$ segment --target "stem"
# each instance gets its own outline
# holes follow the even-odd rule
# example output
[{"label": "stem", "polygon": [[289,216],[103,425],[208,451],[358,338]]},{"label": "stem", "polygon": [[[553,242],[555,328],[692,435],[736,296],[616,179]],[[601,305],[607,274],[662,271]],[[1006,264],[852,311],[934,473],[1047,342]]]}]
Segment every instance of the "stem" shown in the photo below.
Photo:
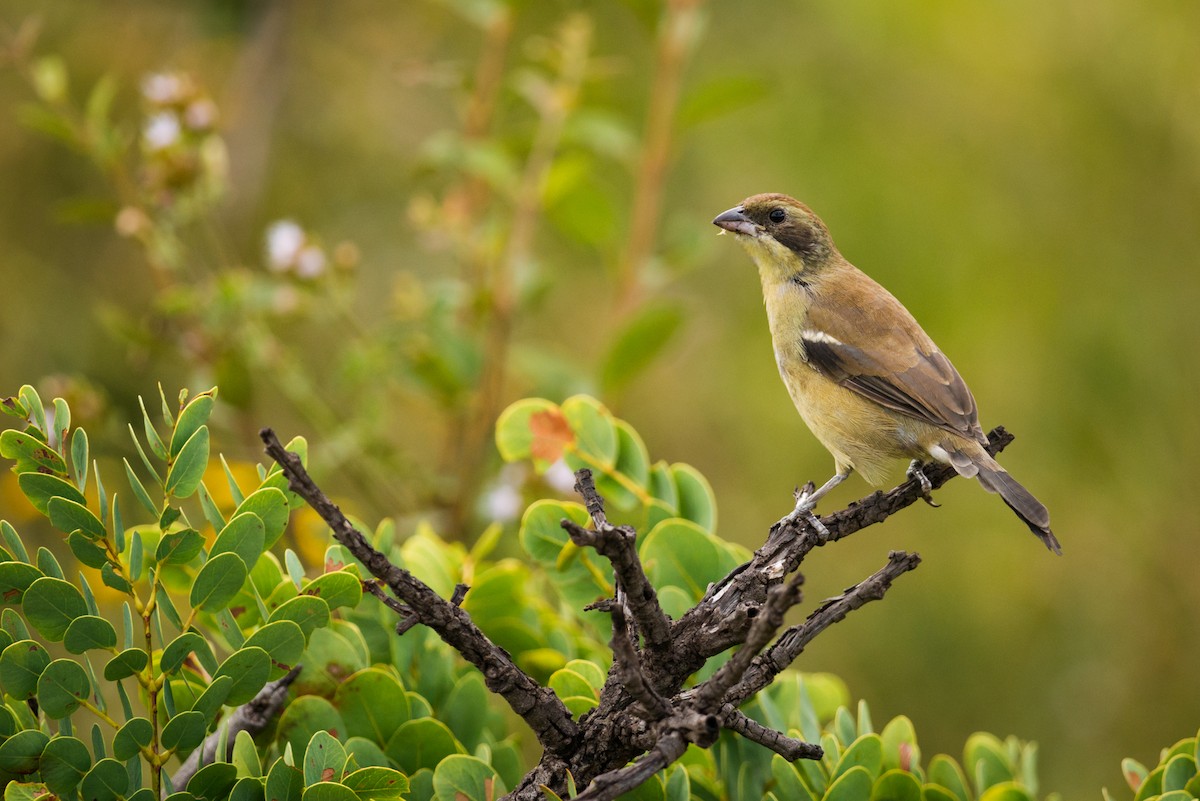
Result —
[{"label": "stem", "polygon": [[467,416],[458,451],[458,462],[461,466],[457,497],[451,509],[451,530],[463,533],[471,502],[476,496],[489,450],[487,446],[492,426],[503,402],[516,299],[514,276],[519,269],[530,261],[533,241],[541,215],[541,189],[556,154],[567,118],[576,105],[586,70],[592,30],[590,20],[581,14],[570,17],[563,27],[560,42],[562,62],[558,79],[539,100],[540,121],[514,199],[515,209],[507,244],[502,254],[492,265],[487,281],[489,291],[483,364],[474,403]]},{"label": "stem", "polygon": [[670,156],[673,122],[679,99],[684,66],[698,39],[702,0],[669,0],[660,28],[642,148],[635,174],[636,182],[629,235],[618,265],[618,310],[628,311],[638,304],[642,288],[641,273],[653,250],[660,222],[664,180]]}]

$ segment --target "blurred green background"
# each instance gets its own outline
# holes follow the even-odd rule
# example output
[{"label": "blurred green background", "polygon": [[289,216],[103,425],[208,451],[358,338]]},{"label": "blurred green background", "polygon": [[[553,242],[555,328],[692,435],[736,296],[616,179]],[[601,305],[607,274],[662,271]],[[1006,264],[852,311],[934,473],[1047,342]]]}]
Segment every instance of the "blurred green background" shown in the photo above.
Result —
[{"label": "blurred green background", "polygon": [[[1081,799],[1121,786],[1120,757],[1147,760],[1200,725],[1200,512],[1193,501],[1200,450],[1200,324],[1200,5],[1193,0],[930,3],[671,3],[463,2],[9,2],[0,11],[8,57],[0,78],[0,388],[7,396],[25,382],[94,399],[94,416],[117,437],[141,393],[216,380],[235,409],[217,445],[238,458],[255,458],[254,429],[265,424],[309,436],[318,473],[324,449],[354,466],[368,446],[379,457],[338,486],[342,501],[365,517],[423,515],[422,493],[394,489],[430,462],[455,465],[455,447],[491,445],[445,432],[470,423],[475,395],[461,388],[413,392],[429,375],[381,379],[391,360],[413,362],[413,339],[385,327],[416,304],[428,318],[447,282],[505,252],[517,305],[503,335],[512,345],[489,410],[529,393],[595,392],[644,436],[653,457],[692,463],[712,481],[721,509],[719,533],[753,547],[789,505],[794,484],[828,477],[833,462],[803,427],[777,377],[753,265],[730,238],[718,239],[708,220],[753,192],[780,191],[802,198],[824,218],[844,254],[894,292],[950,356],[976,393],[985,429],[1003,423],[1018,436],[1001,461],[1049,507],[1066,555],[1052,558],[997,499],[960,480],[938,493],[941,509],[915,508],[806,562],[808,599],[834,594],[882,564],[889,548],[917,549],[926,561],[888,597],[825,635],[798,667],[839,673],[882,719],[903,713],[915,720],[925,754],[957,750],[979,728],[1040,742],[1043,788]],[[136,152],[143,76],[179,69],[201,84],[219,109],[228,183],[180,224],[183,255],[157,272],[146,265],[155,248],[113,229],[118,208],[168,206],[135,168],[133,193],[36,128],[34,64],[46,54],[61,57],[76,107],[104,74],[116,80],[111,112]],[[280,378],[212,331],[242,325],[250,302],[215,303],[257,283],[220,284],[224,274],[262,281],[264,229],[282,218],[296,220],[350,275],[325,285],[291,284],[303,314],[277,314],[263,347],[295,342],[294,370]],[[649,308],[681,323],[659,356],[626,382],[605,381],[603,365],[620,324]],[[499,83],[488,130],[464,137],[473,89],[490,75]],[[388,438],[335,437],[325,424],[363,415],[383,422]],[[481,309],[473,333],[483,343],[495,333],[494,290],[453,308]],[[312,415],[293,402],[305,377],[334,412]],[[498,471],[490,452],[460,486],[487,490]],[[454,189],[487,195],[464,220],[451,220]],[[822,505],[829,511],[869,491],[854,477]],[[649,108],[668,112],[660,149],[645,134]],[[648,246],[629,246],[637,208],[650,219]],[[574,92],[553,136],[554,91]],[[511,245],[519,220],[537,218],[523,250]],[[36,14],[41,32],[22,53],[23,26]],[[549,161],[537,171],[538,135],[549,130]],[[441,476],[425,477],[430,498],[448,494]],[[352,338],[360,345],[349,368],[339,343]],[[212,295],[178,290],[206,281],[221,288]],[[586,60],[571,85],[571,53]],[[325,294],[337,299],[337,315],[321,311]],[[268,306],[291,299],[276,286]],[[18,515],[9,493],[0,514]]]}]

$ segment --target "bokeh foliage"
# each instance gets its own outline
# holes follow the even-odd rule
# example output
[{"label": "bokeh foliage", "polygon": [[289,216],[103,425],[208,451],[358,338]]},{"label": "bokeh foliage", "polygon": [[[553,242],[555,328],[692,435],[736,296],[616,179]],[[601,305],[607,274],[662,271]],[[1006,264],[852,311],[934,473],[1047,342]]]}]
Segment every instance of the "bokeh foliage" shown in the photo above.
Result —
[{"label": "bokeh foliage", "polygon": [[[0,275],[7,290],[0,322],[0,386],[37,378],[47,397],[62,393],[103,443],[137,413],[136,395],[153,383],[223,387],[216,427],[247,443],[262,422],[323,437],[326,468],[364,513],[393,514],[406,537],[427,514],[475,521],[439,531],[468,541],[527,488],[522,472],[479,465],[484,510],[464,501],[455,430],[489,447],[474,398],[489,328],[473,268],[504,252],[539,122],[537,87],[561,78],[564,20],[583,12],[589,65],[546,172],[527,262],[514,265],[513,371],[493,407],[529,394],[558,400],[591,391],[636,425],[655,452],[700,466],[722,500],[723,534],[749,545],[779,512],[793,484],[826,476],[830,462],[796,419],[774,372],[755,279],[746,258],[712,237],[706,220],[751,192],[779,189],[804,198],[825,218],[845,253],[902,298],[967,377],[988,423],[1004,423],[1020,437],[1003,461],[1050,506],[1068,554],[1059,562],[1041,558],[1002,508],[971,486],[947,487],[941,510],[916,513],[845,549],[809,589],[816,596],[845,587],[857,559],[883,545],[920,549],[923,577],[896,597],[906,614],[872,612],[854,634],[831,633],[826,662],[888,714],[910,713],[937,748],[950,751],[977,726],[1040,740],[1047,783],[1073,797],[1114,782],[1119,757],[1195,728],[1195,629],[1200,517],[1190,499],[1200,429],[1193,402],[1200,385],[1192,315],[1199,296],[1200,55],[1194,45],[1200,7],[1176,0],[927,4],[917,8],[821,2],[756,9],[710,3],[694,21],[663,172],[643,298],[615,315],[635,216],[646,132],[661,55],[658,4],[520,4],[501,49],[485,3],[337,4],[100,4],[15,0],[0,15],[10,34],[37,11],[42,34],[21,64],[43,68],[0,71],[0,106],[30,126],[0,125],[0,168],[13,191],[0,194]],[[154,111],[141,77],[178,72],[219,111],[215,127],[186,134],[184,154],[148,154],[140,141]],[[302,220],[295,255],[316,246],[332,269],[313,279],[258,254],[272,222]],[[499,76],[491,126],[469,135],[470,101],[482,75]],[[3,507],[39,526],[11,478],[0,484]],[[628,379],[611,373],[656,342],[667,348]],[[652,332],[638,347],[618,344],[643,316]],[[230,469],[240,474],[254,457],[230,446]],[[72,129],[30,109],[71,110]],[[99,459],[130,458],[137,453],[112,443]],[[852,481],[830,503],[851,499],[864,485]],[[166,185],[181,204],[146,192]],[[501,69],[479,69],[497,51]]]}]

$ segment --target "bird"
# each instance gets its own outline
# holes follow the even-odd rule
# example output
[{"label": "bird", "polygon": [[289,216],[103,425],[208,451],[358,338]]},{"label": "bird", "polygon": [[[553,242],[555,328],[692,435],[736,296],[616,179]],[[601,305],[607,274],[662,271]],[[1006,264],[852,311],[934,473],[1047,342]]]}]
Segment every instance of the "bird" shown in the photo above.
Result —
[{"label": "bird", "polygon": [[976,479],[985,489],[998,495],[1051,551],[1061,555],[1061,546],[1051,529],[1048,510],[986,451],[987,440],[979,422],[976,401],[960,374],[897,298],[842,256],[824,222],[805,204],[785,194],[765,193],[751,196],[713,219],[713,224],[736,237],[758,267],[777,365],[783,381],[803,421],[835,460],[835,474],[822,487],[797,494],[795,516],[803,515],[821,525],[812,512],[818,500],[856,471],[870,484],[881,485],[895,459],[912,459],[908,474],[920,482],[926,500],[931,502],[930,484],[919,466],[932,462],[951,466],[959,475]]}]

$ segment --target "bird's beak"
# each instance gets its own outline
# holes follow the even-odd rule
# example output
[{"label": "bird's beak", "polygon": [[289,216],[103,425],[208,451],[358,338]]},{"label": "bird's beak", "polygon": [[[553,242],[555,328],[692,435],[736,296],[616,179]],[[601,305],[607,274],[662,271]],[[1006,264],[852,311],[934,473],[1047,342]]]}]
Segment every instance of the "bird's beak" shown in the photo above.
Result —
[{"label": "bird's beak", "polygon": [[751,236],[756,236],[758,227],[745,215],[743,206],[738,206],[722,213],[712,220],[713,224],[726,231]]}]

